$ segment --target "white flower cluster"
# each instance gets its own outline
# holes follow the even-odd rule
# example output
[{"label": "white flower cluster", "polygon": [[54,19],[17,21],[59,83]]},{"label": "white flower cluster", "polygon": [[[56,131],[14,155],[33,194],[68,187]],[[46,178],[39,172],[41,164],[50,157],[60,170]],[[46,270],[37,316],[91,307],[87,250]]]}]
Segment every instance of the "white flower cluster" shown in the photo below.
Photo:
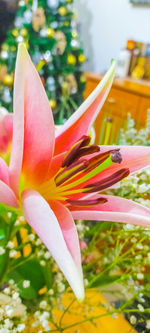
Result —
[{"label": "white flower cluster", "polygon": [[2,292],[0,292],[0,333],[18,333],[23,332],[25,327],[26,313],[26,307],[23,305],[16,287],[13,280],[11,280],[8,286],[4,288]]}]

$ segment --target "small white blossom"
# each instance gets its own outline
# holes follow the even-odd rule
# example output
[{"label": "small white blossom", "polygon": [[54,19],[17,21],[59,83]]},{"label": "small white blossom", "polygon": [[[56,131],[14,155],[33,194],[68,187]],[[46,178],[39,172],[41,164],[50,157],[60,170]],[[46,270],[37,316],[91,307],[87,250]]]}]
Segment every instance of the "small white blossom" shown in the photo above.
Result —
[{"label": "small white blossom", "polygon": [[18,226],[20,223],[18,219],[17,219],[15,223],[15,226]]},{"label": "small white blossom", "polygon": [[41,309],[45,309],[47,306],[47,302],[44,300],[40,302],[39,306]]},{"label": "small white blossom", "polygon": [[17,251],[15,250],[11,250],[9,253],[9,257],[12,258],[13,258],[17,255]]},{"label": "small white blossom", "polygon": [[23,216],[20,216],[19,219],[21,222],[24,222],[25,220]]},{"label": "small white blossom", "polygon": [[17,326],[17,330],[18,332],[22,332],[24,330],[25,326],[25,324],[20,324]]},{"label": "small white blossom", "polygon": [[147,320],[146,323],[146,328],[149,329],[150,329],[150,320]]},{"label": "small white blossom", "polygon": [[30,239],[28,240],[32,242],[35,238],[35,235],[33,234],[31,234],[27,237]]},{"label": "small white blossom", "polygon": [[137,321],[137,319],[133,314],[130,318],[130,323],[133,325],[135,325]]},{"label": "small white blossom", "polygon": [[7,215],[10,219],[12,217],[12,213],[10,212],[8,212]]},{"label": "small white blossom", "polygon": [[37,239],[35,243],[36,245],[37,246],[42,244],[42,241],[39,239]]},{"label": "small white blossom", "polygon": [[14,242],[10,241],[7,243],[7,248],[12,249],[14,248]]},{"label": "small white blossom", "polygon": [[41,260],[40,263],[41,266],[45,266],[46,264],[47,263],[43,260]]},{"label": "small white blossom", "polygon": [[24,280],[23,283],[23,288],[27,288],[30,287],[30,281],[28,280]]},{"label": "small white blossom", "polygon": [[15,301],[16,300],[19,298],[19,293],[18,292],[14,292],[12,297]]},{"label": "small white blossom", "polygon": [[10,288],[8,287],[4,289],[3,292],[8,295],[10,294]]},{"label": "small white blossom", "polygon": [[13,309],[10,305],[6,305],[5,308],[6,313],[8,317],[11,317],[13,313]]},{"label": "small white blossom", "polygon": [[5,249],[2,247],[0,247],[0,255],[3,255],[5,253]]},{"label": "small white blossom", "polygon": [[137,274],[137,279],[139,280],[143,280],[144,278],[144,274],[140,273]]},{"label": "small white blossom", "polygon": [[44,255],[45,259],[49,259],[51,256],[50,252],[48,250]]},{"label": "small white blossom", "polygon": [[140,304],[137,305],[137,306],[140,311],[140,312],[144,312],[144,307]]}]

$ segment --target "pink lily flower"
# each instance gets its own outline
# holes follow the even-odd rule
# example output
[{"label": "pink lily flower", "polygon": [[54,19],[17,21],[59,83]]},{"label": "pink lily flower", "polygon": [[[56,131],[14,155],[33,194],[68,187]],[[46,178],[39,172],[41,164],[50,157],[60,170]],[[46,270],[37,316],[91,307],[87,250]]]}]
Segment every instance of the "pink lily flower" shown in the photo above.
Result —
[{"label": "pink lily flower", "polygon": [[4,204],[21,210],[26,220],[39,236],[49,250],[67,279],[76,296],[81,301],[84,297],[84,291],[79,240],[73,218],[99,220],[118,221],[146,226],[150,226],[150,210],[128,200],[100,194],[99,192],[111,186],[125,177],[130,173],[150,165],[150,147],[111,147],[90,145],[90,139],[87,134],[107,96],[113,80],[115,68],[114,61],[102,81],[88,98],[61,128],[55,131],[52,113],[41,80],[32,63],[25,47],[22,43],[18,51],[16,66],[14,86],[14,101],[13,136],[9,168],[1,158],[0,163],[0,201]]},{"label": "pink lily flower", "polygon": [[12,129],[13,125],[12,116],[13,118],[12,114],[9,114],[7,110],[5,108],[1,107],[0,108],[0,155],[3,155],[7,153],[8,149],[12,139]]}]

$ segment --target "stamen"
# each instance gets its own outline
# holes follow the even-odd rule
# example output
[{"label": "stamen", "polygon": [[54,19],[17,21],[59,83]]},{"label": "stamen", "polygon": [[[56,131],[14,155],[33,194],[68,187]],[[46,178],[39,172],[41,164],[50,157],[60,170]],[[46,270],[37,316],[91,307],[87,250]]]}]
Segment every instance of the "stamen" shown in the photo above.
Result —
[{"label": "stamen", "polygon": [[74,161],[77,160],[82,157],[88,155],[95,153],[100,151],[100,147],[96,145],[92,145],[90,146],[84,147],[79,149],[79,150],[76,154],[76,158],[75,156]]},{"label": "stamen", "polygon": [[84,207],[85,206],[94,206],[99,204],[103,204],[107,202],[107,199],[105,198],[101,198],[103,197],[95,199],[91,200],[93,199],[89,200],[91,199],[87,200],[75,200],[67,199],[67,203],[68,203],[74,206]]},{"label": "stamen", "polygon": [[119,150],[120,149],[115,149],[112,153],[111,157],[112,161],[112,162],[120,164],[122,161],[122,156]]},{"label": "stamen", "polygon": [[97,192],[101,191],[111,186],[120,181],[124,178],[126,177],[130,174],[130,170],[128,168],[124,168],[116,172],[110,176],[94,184],[90,184],[85,186],[84,189],[85,191],[86,189],[86,193],[90,193]]},{"label": "stamen", "polygon": [[88,162],[88,161],[85,160],[79,163],[80,162],[78,162],[71,164],[71,166],[65,168],[65,169],[58,173],[54,180],[55,180],[56,186],[57,186],[61,185],[72,177],[76,175],[81,171],[85,170],[87,166]]},{"label": "stamen", "polygon": [[84,136],[72,146],[66,154],[62,163],[62,167],[68,166],[73,163],[76,158],[76,155],[78,151],[81,147],[83,147],[87,146],[90,142],[90,137],[88,136]]}]

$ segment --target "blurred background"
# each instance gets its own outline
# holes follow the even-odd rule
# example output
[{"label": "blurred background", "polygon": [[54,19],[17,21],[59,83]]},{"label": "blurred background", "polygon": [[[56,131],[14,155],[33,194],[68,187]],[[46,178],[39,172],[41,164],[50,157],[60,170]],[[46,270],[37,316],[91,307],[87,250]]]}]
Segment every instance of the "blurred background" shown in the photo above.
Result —
[{"label": "blurred background", "polygon": [[62,124],[76,109],[97,85],[109,67],[112,58],[116,59],[116,77],[110,93],[104,106],[95,124],[97,143],[116,143],[120,134],[120,128],[126,128],[129,113],[134,122],[137,130],[146,125],[150,107],[150,0],[25,0],[0,0],[0,105],[12,113],[13,85],[15,63],[18,43],[24,41],[40,75],[48,96],[56,124]]}]

